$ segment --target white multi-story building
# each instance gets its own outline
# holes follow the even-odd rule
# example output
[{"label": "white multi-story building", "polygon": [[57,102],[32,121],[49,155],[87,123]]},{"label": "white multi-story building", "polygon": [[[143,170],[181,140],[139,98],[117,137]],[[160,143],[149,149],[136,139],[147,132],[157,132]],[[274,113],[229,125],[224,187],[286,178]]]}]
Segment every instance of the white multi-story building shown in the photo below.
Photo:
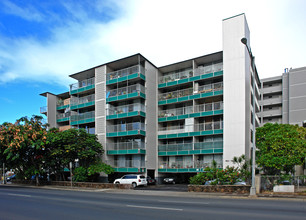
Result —
[{"label": "white multi-story building", "polygon": [[[252,71],[250,57],[245,45],[241,43],[241,38],[247,38],[249,48],[250,38],[250,33],[244,13],[236,16],[223,20],[223,50],[218,52],[160,67],[157,67],[139,53],[135,55],[111,62],[71,75],[78,82],[70,86],[70,91],[56,95],[47,92],[40,95],[47,96],[47,107],[42,109],[42,113],[46,113],[50,127],[58,127],[61,131],[73,127],[86,129],[91,133],[95,133],[106,150],[104,161],[114,167],[116,172],[112,177],[126,173],[145,173],[159,180],[166,176],[178,176],[187,180],[189,176],[201,171],[215,159],[219,168],[231,165],[233,157],[244,154],[250,158],[250,152],[252,128],[252,111],[259,112],[260,82],[257,72]],[[260,126],[260,119],[255,116],[256,126]],[[255,78],[255,88],[252,87],[252,78]],[[251,106],[254,92],[255,106]],[[101,176],[101,182],[107,177]]]}]

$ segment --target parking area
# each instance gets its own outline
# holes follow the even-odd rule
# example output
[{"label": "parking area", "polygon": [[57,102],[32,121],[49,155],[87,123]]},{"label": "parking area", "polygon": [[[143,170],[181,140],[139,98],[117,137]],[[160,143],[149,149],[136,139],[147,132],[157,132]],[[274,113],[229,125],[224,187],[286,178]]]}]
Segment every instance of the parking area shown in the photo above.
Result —
[{"label": "parking area", "polygon": [[186,192],[188,191],[188,185],[186,184],[160,184],[156,185],[150,185],[142,187],[136,187],[135,190],[148,190],[165,191],[184,192]]}]

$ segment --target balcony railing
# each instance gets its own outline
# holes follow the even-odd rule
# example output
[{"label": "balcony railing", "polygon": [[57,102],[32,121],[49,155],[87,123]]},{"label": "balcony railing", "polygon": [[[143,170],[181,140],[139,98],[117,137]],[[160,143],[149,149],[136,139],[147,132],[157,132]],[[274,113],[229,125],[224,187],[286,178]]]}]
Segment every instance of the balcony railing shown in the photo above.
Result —
[{"label": "balcony railing", "polygon": [[82,104],[90,102],[95,101],[95,94],[91,94],[93,95],[90,95],[78,98],[76,97],[72,97],[70,102],[71,104],[71,106]]},{"label": "balcony railing", "polygon": [[221,82],[219,83],[209,84],[207,85],[199,86],[198,91],[193,91],[193,88],[191,88],[180,90],[170,92],[159,94],[159,101],[176,98],[178,98],[195,94],[201,93],[205,93],[209,92],[218,91],[223,89],[223,83]]},{"label": "balcony railing", "polygon": [[127,142],[111,143],[107,143],[107,150],[126,150],[141,149],[145,149],[145,143],[143,142],[138,142],[134,141],[132,142]]},{"label": "balcony railing", "polygon": [[110,80],[126,76],[131,75],[135,73],[140,73],[144,75],[145,74],[144,67],[143,67],[139,65],[137,65],[127,68],[112,72],[106,74],[106,80]]},{"label": "balcony railing", "polygon": [[223,102],[214,102],[212,103],[207,103],[199,105],[196,105],[194,109],[194,111],[195,113],[200,112],[205,112],[209,111],[222,110],[223,108]]},{"label": "balcony railing", "polygon": [[[196,161],[187,160],[185,161],[165,162],[159,161],[159,168],[162,169],[182,169],[199,168],[205,168],[211,166],[211,162],[207,162],[201,161],[202,160]],[[218,161],[220,162],[217,162],[217,168],[222,168],[223,164],[222,161]]]},{"label": "balcony railing", "polygon": [[127,160],[121,159],[123,160],[115,160],[109,164],[111,165],[111,166],[115,168],[145,168],[145,161],[143,160]]},{"label": "balcony railing", "polygon": [[71,113],[72,112],[69,112],[65,113],[57,114],[57,119],[61,119],[65,118],[70,117]]},{"label": "balcony railing", "polygon": [[158,135],[159,134],[164,134],[179,133],[192,132],[203,131],[214,130],[223,129],[223,121],[217,121],[213,122],[208,122],[199,124],[189,125],[180,125],[164,127],[159,127]]},{"label": "balcony railing", "polygon": [[158,145],[158,151],[167,151],[165,152],[172,151],[176,151],[195,150],[203,150],[218,149],[222,149],[223,147],[223,141],[208,141],[206,142],[202,142],[188,143],[174,144]]},{"label": "balcony railing", "polygon": [[134,123],[120,124],[107,126],[106,131],[107,129],[107,133],[116,132],[120,132],[136,130],[141,130],[145,131],[145,124],[140,122],[132,122]]},{"label": "balcony railing", "polygon": [[95,111],[90,111],[92,112],[88,112],[75,115],[71,115],[71,119],[72,123],[74,121],[86,120],[87,119],[95,118]]},{"label": "balcony railing", "polygon": [[211,111],[215,110],[219,110],[223,109],[223,102],[214,102],[212,103],[208,103],[199,105],[195,105],[194,108],[191,106],[186,107],[178,108],[163,110],[159,111],[158,117],[160,118],[164,117],[168,117],[182,115],[194,113]]},{"label": "balcony railing", "polygon": [[135,111],[141,111],[145,112],[145,107],[144,105],[139,103],[137,103],[133,104],[120,106],[113,107],[115,106],[110,106],[107,110],[107,115],[112,115],[124,113],[127,113]]},{"label": "balcony railing", "polygon": [[88,86],[96,84],[95,83],[95,78],[93,77],[94,78],[85,79],[87,80],[80,81],[77,83],[71,84],[70,87],[70,91],[74,90]]},{"label": "balcony railing", "polygon": [[137,85],[127,86],[129,87],[123,87],[107,91],[107,95],[106,98],[108,98],[116,96],[128,94],[132,93],[139,92],[145,93],[145,87],[139,84],[135,84]]},{"label": "balcony railing", "polygon": [[215,64],[206,66],[202,66],[195,69],[191,69],[178,72],[170,73],[165,74],[164,76],[160,76],[159,79],[159,83],[165,83],[175,81],[182,79],[189,78],[195,76],[206,74],[214,72],[222,71],[223,69],[223,63],[217,63]]},{"label": "balcony railing", "polygon": [[47,106],[42,106],[44,107],[40,107],[40,113],[43,114],[47,113]]}]

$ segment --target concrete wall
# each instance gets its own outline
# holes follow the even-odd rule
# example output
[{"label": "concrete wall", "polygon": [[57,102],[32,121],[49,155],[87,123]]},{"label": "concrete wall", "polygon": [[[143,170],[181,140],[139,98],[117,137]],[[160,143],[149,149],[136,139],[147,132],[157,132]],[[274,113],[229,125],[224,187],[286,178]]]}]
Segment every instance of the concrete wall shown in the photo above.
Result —
[{"label": "concrete wall", "polygon": [[57,124],[57,120],[56,116],[57,112],[56,107],[57,109],[57,99],[58,99],[55,95],[48,93],[47,94],[47,120],[50,128],[58,127]]},{"label": "concrete wall", "polygon": [[[95,132],[98,137],[99,142],[103,145],[103,150],[104,148],[105,152],[102,158],[103,162],[107,162],[106,147],[106,69],[107,67],[105,65],[95,69]],[[103,182],[107,182],[107,175],[101,174],[100,175],[100,180]]]},{"label": "concrete wall", "polygon": [[232,166],[232,160],[234,156],[239,156],[244,154],[249,158],[250,132],[251,134],[250,127],[251,127],[250,120],[251,113],[250,106],[250,58],[246,47],[241,43],[241,39],[245,36],[248,40],[248,45],[250,42],[250,34],[246,19],[244,14],[242,14],[231,18],[223,20],[223,57],[224,73],[223,77],[224,89],[224,138],[223,161],[223,167]]},{"label": "concrete wall", "polygon": [[158,152],[157,127],[158,111],[157,104],[158,98],[157,94],[158,76],[157,69],[153,65],[146,61],[145,60],[146,78],[146,168],[148,169],[155,170],[155,177],[157,174],[158,163],[157,150]]},{"label": "concrete wall", "polygon": [[306,120],[306,67],[302,67],[304,68],[290,69],[288,75],[289,79],[288,80],[289,92],[288,97],[289,95],[289,112],[289,118],[288,123],[291,124],[297,124],[302,127],[302,122]]}]

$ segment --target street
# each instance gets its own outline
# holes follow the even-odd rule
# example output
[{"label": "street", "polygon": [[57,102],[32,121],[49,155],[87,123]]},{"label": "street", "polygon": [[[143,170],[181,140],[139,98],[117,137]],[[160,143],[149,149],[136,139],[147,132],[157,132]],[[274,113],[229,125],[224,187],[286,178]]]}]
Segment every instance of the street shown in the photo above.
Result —
[{"label": "street", "polygon": [[173,196],[173,193],[165,192],[164,195],[143,195],[139,189],[135,191],[131,190],[124,191],[108,190],[84,191],[74,191],[8,186],[1,185],[0,188],[0,219],[88,219],[161,219],[249,219],[305,219],[306,213],[306,202],[302,199],[291,201],[287,200],[267,199],[234,199],[217,197],[185,196]]}]

